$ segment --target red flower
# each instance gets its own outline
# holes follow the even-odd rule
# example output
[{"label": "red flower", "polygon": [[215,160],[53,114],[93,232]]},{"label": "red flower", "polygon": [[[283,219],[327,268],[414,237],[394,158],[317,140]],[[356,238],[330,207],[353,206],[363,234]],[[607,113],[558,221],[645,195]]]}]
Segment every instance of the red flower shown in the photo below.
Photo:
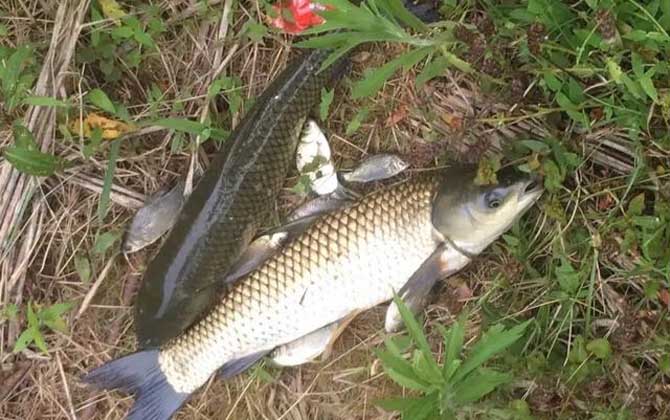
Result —
[{"label": "red flower", "polygon": [[324,6],[311,2],[311,0],[281,0],[278,5],[273,5],[274,10],[278,13],[278,16],[272,20],[272,25],[289,33],[296,34],[313,26],[318,25],[324,22],[323,18],[315,13],[316,11],[325,10]]}]

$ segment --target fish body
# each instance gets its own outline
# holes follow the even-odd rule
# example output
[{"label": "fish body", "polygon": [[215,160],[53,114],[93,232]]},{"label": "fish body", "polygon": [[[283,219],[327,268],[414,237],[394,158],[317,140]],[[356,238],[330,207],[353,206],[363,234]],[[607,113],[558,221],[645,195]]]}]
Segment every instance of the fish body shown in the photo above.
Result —
[{"label": "fish body", "polygon": [[158,253],[148,265],[136,302],[135,323],[138,340],[141,347],[155,347],[180,333],[210,306],[219,291],[221,278],[244,251],[260,227],[268,218],[294,158],[299,135],[306,118],[319,105],[321,88],[330,84],[341,69],[341,65],[318,72],[328,51],[311,51],[293,62],[272,82],[231,135],[229,149],[214,158],[184,205],[173,227]]},{"label": "fish body", "polygon": [[[373,193],[350,205],[322,215],[230,289],[208,315],[179,336],[156,350],[139,352],[114,361],[91,372],[85,380],[105,388],[121,388],[136,394],[136,402],[130,414],[131,419],[166,419],[217,371],[225,378],[243,371],[272,350],[299,341],[310,334],[342,320],[350,315],[391,300],[396,291],[415,310],[436,281],[469,261],[460,254],[476,255],[500,236],[542,194],[539,184],[525,175],[499,176],[499,183],[491,186],[474,186],[476,168],[467,167],[423,174]],[[319,333],[305,344],[307,350],[320,347],[327,340]],[[458,251],[460,260],[450,267],[454,251]],[[299,357],[312,358],[315,352],[309,351]]]},{"label": "fish body", "polygon": [[342,177],[346,182],[353,183],[360,183],[369,182],[375,180],[380,180],[392,177],[405,170],[409,165],[399,157],[393,154],[378,154],[370,157],[361,162],[353,171],[343,174]]}]

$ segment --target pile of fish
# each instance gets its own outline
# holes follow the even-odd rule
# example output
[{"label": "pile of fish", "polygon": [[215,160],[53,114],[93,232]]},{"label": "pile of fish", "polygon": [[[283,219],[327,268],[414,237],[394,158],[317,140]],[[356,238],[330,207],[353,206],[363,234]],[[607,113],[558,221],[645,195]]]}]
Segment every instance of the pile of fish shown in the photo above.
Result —
[{"label": "pile of fish", "polygon": [[[243,372],[265,356],[282,366],[300,365],[324,353],[354,315],[388,301],[396,291],[414,313],[422,310],[435,283],[460,270],[505,232],[543,193],[538,178],[506,168],[497,173],[497,181],[484,186],[477,182],[477,166],[458,165],[410,174],[362,196],[353,191],[356,183],[382,180],[406,172],[407,164],[394,155],[374,155],[349,172],[336,171],[326,137],[309,115],[319,103],[321,89],[334,83],[343,66],[336,65],[326,72],[317,72],[328,53],[314,50],[291,63],[266,90],[233,133],[226,148],[212,161],[191,195],[185,198],[183,183],[152,198],[133,220],[123,245],[125,252],[135,252],[169,232],[159,251],[148,266],[136,303],[135,324],[140,350],[92,370],[83,381],[105,389],[121,389],[136,396],[129,419],[168,420],[214,373],[225,379]],[[273,210],[277,197],[294,165],[309,181],[314,199],[294,210],[282,226],[267,232],[260,231]],[[396,305],[389,304],[384,328],[391,333],[402,326]]]}]

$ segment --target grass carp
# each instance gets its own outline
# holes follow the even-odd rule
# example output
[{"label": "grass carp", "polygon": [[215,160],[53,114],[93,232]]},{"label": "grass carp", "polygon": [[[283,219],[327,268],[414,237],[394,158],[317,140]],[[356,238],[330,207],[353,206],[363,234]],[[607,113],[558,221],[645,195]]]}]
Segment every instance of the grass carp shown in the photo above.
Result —
[{"label": "grass carp", "polygon": [[[372,193],[352,204],[320,216],[281,248],[227,291],[208,315],[159,348],[137,352],[115,360],[94,370],[83,379],[106,390],[118,388],[137,396],[128,418],[164,420],[170,418],[190,396],[216,372],[225,379],[244,371],[273,350],[302,340],[318,346],[328,342],[327,333],[338,329],[334,325],[355,313],[389,301],[396,291],[414,312],[418,311],[435,282],[458,271],[508,229],[542,194],[542,186],[534,177],[507,169],[500,171],[497,182],[490,185],[476,185],[476,167],[459,166],[437,171],[430,171]],[[397,311],[392,304],[387,311],[387,330],[397,327]],[[315,351],[307,351],[305,357],[314,357]],[[315,333],[314,340],[305,339]]]}]

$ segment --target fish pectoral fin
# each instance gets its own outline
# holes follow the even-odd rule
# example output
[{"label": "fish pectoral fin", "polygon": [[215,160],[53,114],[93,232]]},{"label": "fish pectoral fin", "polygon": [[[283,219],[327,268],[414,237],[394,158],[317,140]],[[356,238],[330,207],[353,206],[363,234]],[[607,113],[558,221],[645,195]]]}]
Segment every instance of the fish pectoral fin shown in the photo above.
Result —
[{"label": "fish pectoral fin", "polygon": [[270,352],[270,350],[264,350],[241,357],[227,362],[217,370],[217,374],[222,379],[228,379],[241,373],[244,372]]},{"label": "fish pectoral fin", "polygon": [[279,232],[263,235],[255,239],[247,248],[240,258],[235,262],[226,275],[223,283],[232,283],[252,271],[259,266],[276,252],[289,239],[288,232]]},{"label": "fish pectoral fin", "polygon": [[[401,289],[398,294],[403,301],[413,314],[417,314],[426,306],[429,294],[432,289],[438,280],[448,275],[449,271],[444,257],[446,256],[446,244],[441,244],[422,264],[414,273]],[[386,332],[396,332],[402,327],[403,322],[396,304],[391,302],[386,312],[385,325]]]},{"label": "fish pectoral fin", "polygon": [[276,348],[272,353],[271,357],[274,364],[281,366],[295,366],[307,363],[313,360],[322,354],[328,355],[330,352],[334,343],[350,323],[361,311],[356,311],[338,321],[331,323],[296,340]]}]

